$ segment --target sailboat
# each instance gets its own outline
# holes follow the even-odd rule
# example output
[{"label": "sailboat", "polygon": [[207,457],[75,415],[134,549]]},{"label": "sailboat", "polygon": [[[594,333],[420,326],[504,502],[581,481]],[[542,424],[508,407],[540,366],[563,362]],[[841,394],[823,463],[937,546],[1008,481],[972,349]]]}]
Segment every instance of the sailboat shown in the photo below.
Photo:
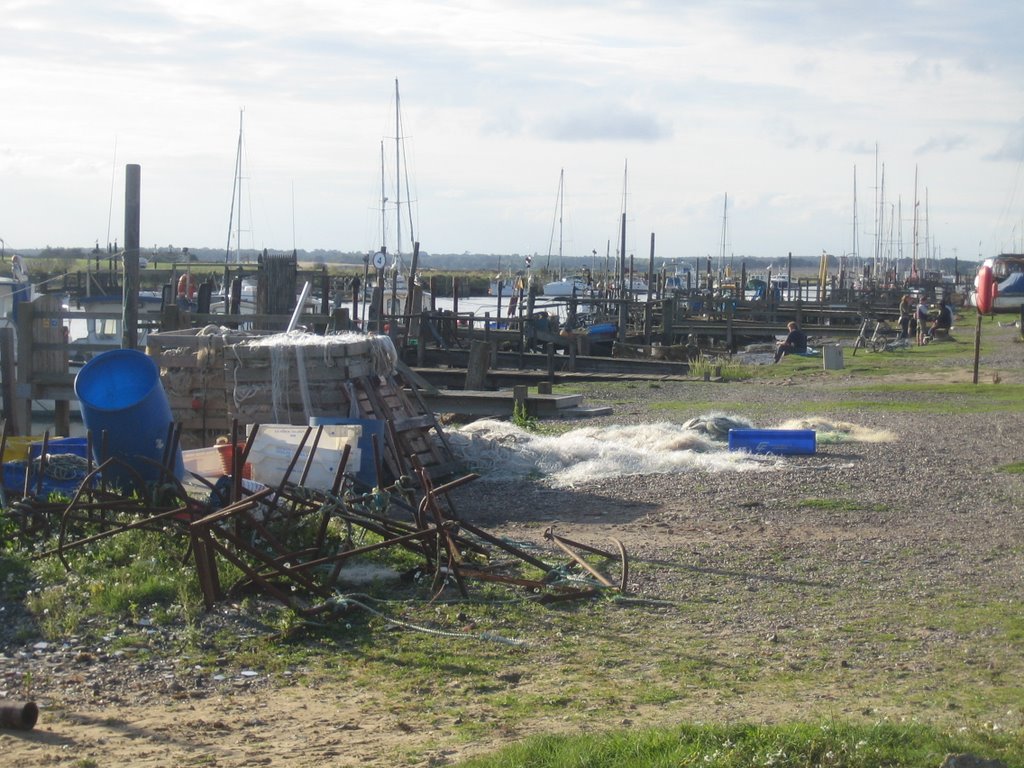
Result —
[{"label": "sailboat", "polygon": [[[383,140],[380,147],[381,161],[381,248],[369,257],[371,263],[378,270],[376,279],[369,279],[364,287],[365,298],[371,300],[383,277],[384,293],[388,300],[388,306],[390,314],[399,314],[404,309],[417,313],[422,307],[407,306],[410,288],[404,259],[402,230],[403,202],[408,216],[408,236],[414,261],[419,247],[414,234],[407,166],[402,167],[405,158],[400,103],[399,80],[395,78],[395,193],[394,204],[396,231],[396,245],[394,253],[389,254],[387,246],[387,205],[389,201],[386,191],[385,153]],[[430,296],[420,285],[418,291],[422,301]],[[403,182],[405,186],[406,198],[402,200]]]},{"label": "sailboat", "polygon": [[[244,108],[239,112],[239,127],[229,220],[224,261],[224,271],[223,284],[220,291],[211,297],[210,312],[217,314],[229,314],[231,296],[230,295],[232,280],[229,270],[230,263],[241,264],[241,243],[242,225],[241,221],[242,199],[242,186],[243,130]],[[239,314],[255,315],[257,307],[256,295],[257,291],[257,279],[251,276],[245,276],[240,281],[238,302]],[[186,284],[190,277],[185,274]]]},{"label": "sailboat", "polygon": [[[560,172],[556,203],[555,222],[558,226],[558,271],[559,279],[544,284],[542,291],[544,296],[557,297],[581,296],[591,291],[591,286],[586,276],[581,275],[563,276],[563,221],[564,199],[564,168]],[[550,243],[549,242],[548,263],[550,263],[551,253]]]}]

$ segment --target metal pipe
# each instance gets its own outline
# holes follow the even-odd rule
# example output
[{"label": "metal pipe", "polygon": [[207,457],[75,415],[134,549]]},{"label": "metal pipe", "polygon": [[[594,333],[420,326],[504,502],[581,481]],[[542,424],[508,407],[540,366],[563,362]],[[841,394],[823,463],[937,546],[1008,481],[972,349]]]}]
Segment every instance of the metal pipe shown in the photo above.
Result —
[{"label": "metal pipe", "polygon": [[37,722],[39,713],[38,706],[33,701],[22,704],[10,705],[0,705],[0,727],[27,731],[33,729]]}]

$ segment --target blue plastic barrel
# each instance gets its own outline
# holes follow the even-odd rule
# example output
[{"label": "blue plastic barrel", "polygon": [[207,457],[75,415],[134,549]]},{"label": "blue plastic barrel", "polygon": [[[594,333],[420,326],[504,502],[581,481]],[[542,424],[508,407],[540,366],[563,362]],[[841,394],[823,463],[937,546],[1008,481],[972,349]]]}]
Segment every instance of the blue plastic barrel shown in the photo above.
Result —
[{"label": "blue plastic barrel", "polygon": [[785,455],[799,455],[814,454],[816,450],[816,434],[815,430],[759,429],[729,429],[728,445],[730,450],[745,450],[751,453]]},{"label": "blue plastic barrel", "polygon": [[384,435],[385,421],[378,419],[364,419],[320,416],[309,418],[309,426],[314,427],[321,425],[348,425],[361,427],[360,435],[357,441],[357,446],[360,452],[360,463],[359,468],[355,475],[356,479],[368,486],[377,486],[377,475],[373,449],[373,440],[375,435],[378,449],[382,456],[384,451]]},{"label": "blue plastic barrel", "polygon": [[[164,457],[169,428],[173,420],[168,400],[160,380],[158,366],[148,355],[133,349],[116,349],[99,354],[82,367],[75,380],[75,393],[80,402],[83,423],[93,436],[93,452],[97,462],[116,457],[136,471],[145,483],[152,484],[164,480],[160,468]],[[113,466],[103,474],[105,479],[125,489],[135,484],[134,475],[119,466]],[[180,445],[174,463],[174,475],[179,479],[185,474]],[[107,456],[100,456],[106,431]]]}]

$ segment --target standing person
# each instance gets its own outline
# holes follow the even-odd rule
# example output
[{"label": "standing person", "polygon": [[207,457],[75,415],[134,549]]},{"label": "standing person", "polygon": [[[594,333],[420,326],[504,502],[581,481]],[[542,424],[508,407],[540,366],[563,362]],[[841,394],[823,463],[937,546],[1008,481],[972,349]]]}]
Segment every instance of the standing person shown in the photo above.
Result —
[{"label": "standing person", "polygon": [[916,339],[918,345],[925,345],[928,334],[928,305],[922,296],[918,304],[915,315],[917,327]]},{"label": "standing person", "polygon": [[898,311],[899,311],[900,338],[909,338],[911,331],[911,323],[914,312],[910,295],[908,294],[903,296],[900,302]]},{"label": "standing person", "polygon": [[786,339],[777,346],[774,362],[778,363],[783,356],[788,353],[805,353],[807,350],[807,336],[799,327],[795,321],[792,321],[787,324],[788,332]]}]

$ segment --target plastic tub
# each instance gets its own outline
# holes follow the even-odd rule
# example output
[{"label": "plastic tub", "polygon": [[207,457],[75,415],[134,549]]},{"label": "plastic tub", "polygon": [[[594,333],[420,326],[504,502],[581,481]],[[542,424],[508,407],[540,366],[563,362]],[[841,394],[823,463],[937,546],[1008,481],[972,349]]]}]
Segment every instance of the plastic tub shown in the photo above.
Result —
[{"label": "plastic tub", "polygon": [[[261,424],[254,438],[248,459],[251,466],[251,479],[269,486],[280,485],[297,451],[298,458],[289,477],[290,482],[298,483],[311,453],[315,434],[311,434],[300,453],[298,448],[309,427],[283,424]],[[346,446],[351,448],[350,462],[357,466],[361,459],[358,446],[359,430],[356,426],[327,426],[324,430],[316,447],[315,458],[303,483],[308,488],[328,489],[332,486]]]},{"label": "plastic tub", "polygon": [[364,419],[333,417],[310,417],[309,426],[330,425],[347,425],[360,427],[361,431],[357,441],[357,446],[359,450],[359,468],[355,475],[356,479],[368,486],[376,486],[378,482],[373,449],[373,441],[375,435],[379,453],[383,456],[384,447],[385,421],[378,419]]},{"label": "plastic tub", "polygon": [[[83,424],[93,435],[93,452],[98,462],[108,458],[117,458],[136,471],[146,484],[158,483],[163,477],[160,467],[164,457],[169,428],[173,421],[168,400],[160,379],[156,363],[144,353],[131,349],[116,349],[97,355],[82,367],[75,380],[75,392],[80,402]],[[115,464],[103,476],[115,485],[126,488],[134,484],[134,475],[121,466]],[[182,479],[184,472],[180,448],[173,463],[175,477]],[[106,431],[107,457],[100,456]]]},{"label": "plastic tub", "polygon": [[812,430],[757,429],[729,429],[728,445],[730,450],[743,450],[759,454],[794,455],[814,454],[816,450],[816,432]]},{"label": "plastic tub", "polygon": [[43,435],[37,436],[8,436],[4,448],[2,462],[23,461],[28,458],[30,449],[32,444],[44,439]]}]

